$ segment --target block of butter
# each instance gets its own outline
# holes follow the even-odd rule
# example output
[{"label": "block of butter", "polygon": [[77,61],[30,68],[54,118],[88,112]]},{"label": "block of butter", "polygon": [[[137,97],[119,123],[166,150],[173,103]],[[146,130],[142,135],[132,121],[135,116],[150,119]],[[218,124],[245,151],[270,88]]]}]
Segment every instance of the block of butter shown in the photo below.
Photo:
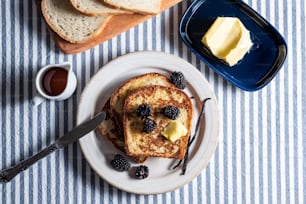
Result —
[{"label": "block of butter", "polygon": [[181,122],[177,121],[173,121],[169,123],[168,123],[166,127],[162,130],[161,134],[165,137],[172,142],[176,141],[178,139],[183,136],[185,136],[188,132],[188,131],[184,125]]},{"label": "block of butter", "polygon": [[245,27],[239,19],[235,17],[217,17],[217,18],[209,29],[202,38],[202,42],[205,46],[209,48],[212,53],[218,58],[224,60],[230,66],[234,66],[238,61],[242,59],[252,46],[252,42],[250,38],[250,33]]}]

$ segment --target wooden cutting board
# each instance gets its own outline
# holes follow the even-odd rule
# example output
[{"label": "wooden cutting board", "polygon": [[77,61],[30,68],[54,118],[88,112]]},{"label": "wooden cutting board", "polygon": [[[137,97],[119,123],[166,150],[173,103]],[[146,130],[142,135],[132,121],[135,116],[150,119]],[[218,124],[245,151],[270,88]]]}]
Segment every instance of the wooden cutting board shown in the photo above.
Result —
[{"label": "wooden cutting board", "polygon": [[[121,15],[116,15],[112,16],[104,29],[100,35],[96,38],[81,44],[73,44],[66,41],[61,38],[54,32],[49,27],[52,37],[59,48],[63,52],[67,54],[74,54],[85,51],[114,37],[120,34],[152,17],[152,15],[129,14],[123,14]],[[183,0],[162,0],[161,12],[169,8],[182,1]],[[41,1],[37,1],[39,8]]]}]

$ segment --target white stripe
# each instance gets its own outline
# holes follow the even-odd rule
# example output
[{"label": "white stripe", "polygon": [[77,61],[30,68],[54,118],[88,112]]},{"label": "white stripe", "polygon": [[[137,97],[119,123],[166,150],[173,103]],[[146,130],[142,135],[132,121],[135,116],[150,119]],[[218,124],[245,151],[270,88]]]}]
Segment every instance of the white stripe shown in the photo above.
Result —
[{"label": "white stripe", "polygon": [[[293,120],[293,112],[294,110],[292,108],[294,104],[293,103],[291,99],[293,99],[294,95],[292,83],[293,81],[293,75],[291,71],[287,71],[287,76],[288,90],[288,98],[289,98],[287,106],[288,108],[288,118],[286,118],[287,127],[289,128],[289,133],[288,135],[284,135],[284,141],[286,136],[287,139],[288,137],[289,142],[288,144],[284,144],[282,149],[285,149],[285,147],[289,148],[289,167],[284,163],[282,167],[286,167],[287,166],[290,171],[290,177],[289,179],[290,183],[283,183],[283,185],[289,185],[290,189],[294,189],[292,182],[294,178],[294,171],[293,158],[294,160],[293,153],[293,143],[294,133],[292,128],[294,127]],[[288,12],[288,22],[292,22],[294,23],[293,19],[292,6],[292,1],[290,0],[288,2],[287,10]],[[293,38],[295,38],[295,33],[292,28],[292,25],[288,25],[288,32],[291,36],[292,37],[288,39],[289,44],[293,45]],[[294,54],[292,49],[289,49],[290,56],[288,56],[289,67],[292,67],[294,58]],[[294,197],[291,192],[290,194],[289,192],[290,198]],[[284,191],[282,191],[282,196],[283,192],[286,196],[285,189],[284,187]],[[281,196],[285,199],[287,197]],[[285,158],[285,154],[284,157],[282,158]]]},{"label": "white stripe", "polygon": [[[278,184],[277,175],[278,171],[276,168],[277,165],[276,160],[277,151],[276,146],[278,145],[275,139],[276,137],[276,131],[275,133],[276,127],[275,121],[275,117],[273,117],[275,114],[275,108],[274,104],[276,104],[275,97],[275,90],[276,92],[275,85],[275,80],[271,85],[271,96],[265,96],[270,98],[271,103],[271,107],[266,107],[268,108],[267,110],[271,118],[271,127],[270,127],[271,134],[270,136],[268,131],[267,133],[267,137],[271,137],[272,135],[271,153],[272,151],[271,159],[272,159],[271,163],[272,171],[272,175],[267,175],[272,177],[272,200],[274,202],[276,202],[278,197],[277,192]],[[270,19],[269,19],[272,25],[275,25],[275,21],[274,16],[275,18],[274,12],[275,10],[274,5],[275,4],[270,2]],[[266,128],[269,128],[267,125]],[[267,196],[271,196],[271,195],[267,195]]]},{"label": "white stripe", "polygon": [[[261,162],[258,158],[258,164],[262,163],[263,173],[262,177],[263,185],[263,194],[264,202],[267,203],[268,199],[268,188],[270,187],[268,184],[268,177],[267,179],[268,173],[268,168],[269,164],[268,159],[268,143],[267,124],[267,92],[268,86],[267,88],[262,90],[261,93],[262,93],[261,98],[258,98],[257,102],[259,103],[258,99],[259,100],[261,101],[260,106],[261,104],[262,114],[262,120],[258,122],[261,124],[259,124],[262,128],[262,136],[261,134],[262,140],[262,145],[263,143],[262,150],[262,160]],[[259,197],[259,188],[255,188],[256,185],[254,186],[255,194],[255,195],[258,194],[257,196]],[[259,181],[259,179],[255,179],[255,185],[256,183],[258,187],[260,186]],[[254,149],[258,148],[253,143],[254,147]],[[255,159],[254,164],[256,164],[256,160]],[[260,136],[259,133],[256,135]],[[254,174],[255,176],[255,172],[254,170]],[[258,120],[257,117],[256,120]]]},{"label": "white stripe", "polygon": [[[248,175],[253,176],[254,176],[254,182],[253,186],[254,192],[254,196],[253,200],[258,202],[260,197],[259,192],[259,175],[260,177],[264,176],[259,174],[259,168],[260,162],[264,162],[264,160],[259,160],[259,155],[260,147],[261,145],[262,150],[266,152],[266,149],[264,149],[264,143],[260,145],[258,139],[259,137],[263,138],[263,135],[260,135],[258,129],[259,131],[259,124],[258,117],[257,113],[259,113],[258,102],[259,95],[259,91],[254,95],[253,100],[253,106],[252,108],[248,107],[253,111],[253,115],[252,119],[254,124],[253,129],[253,143],[249,143],[249,145],[252,145],[253,151],[254,151],[252,156],[253,156],[254,161],[251,162],[254,164],[259,164],[255,167],[250,165],[251,161],[251,157],[247,162],[246,160],[246,169],[248,169]],[[250,181],[247,186],[247,188],[250,192],[251,185]],[[254,175],[250,175],[250,168],[252,168],[254,173]],[[263,189],[266,189],[264,185],[260,187]],[[250,198],[249,202],[253,199],[251,198]],[[264,166],[264,164],[261,165]]]},{"label": "white stripe", "polygon": [[[304,170],[303,169],[303,131],[302,126],[303,128],[302,119],[303,117],[302,112],[302,108],[300,108],[297,112],[298,116],[297,120],[298,130],[297,128],[298,137],[297,135],[298,145],[297,153],[298,159],[298,182],[299,198],[298,202],[301,203],[303,202],[303,197],[304,193],[303,184],[305,179],[303,175]],[[296,16],[298,17],[297,26],[297,31],[301,30],[302,32],[302,36],[298,31],[297,34],[298,34],[297,41],[297,50],[301,50],[301,52],[298,52],[297,63],[297,73],[303,73],[302,70],[305,67],[302,67],[302,55],[302,41],[305,45],[304,39],[305,40],[306,31],[305,30],[305,26],[302,30],[301,25],[301,19],[300,19],[302,11],[303,11],[304,19],[305,21],[305,13],[306,5],[304,1],[304,8],[297,9],[297,13]],[[297,83],[297,107],[303,107],[302,102],[303,101],[302,96],[302,86],[304,89],[305,85],[303,87],[302,74],[298,74]],[[297,5],[301,5],[301,1],[297,1]]]}]

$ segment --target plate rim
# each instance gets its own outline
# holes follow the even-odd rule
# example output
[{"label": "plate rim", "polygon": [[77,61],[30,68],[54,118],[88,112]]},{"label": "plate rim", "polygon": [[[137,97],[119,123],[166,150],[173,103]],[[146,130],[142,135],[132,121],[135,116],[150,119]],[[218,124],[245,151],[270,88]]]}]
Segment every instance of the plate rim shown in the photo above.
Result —
[{"label": "plate rim", "polygon": [[[87,157],[86,152],[82,143],[82,138],[78,141],[83,155],[90,166],[100,178],[102,178],[104,181],[117,188],[130,193],[146,195],[159,194],[172,191],[178,188],[183,186],[192,181],[195,177],[199,175],[208,164],[212,158],[216,151],[218,145],[220,141],[220,136],[222,120],[220,119],[222,118],[217,98],[214,93],[210,85],[202,73],[191,64],[183,59],[179,57],[172,54],[160,51],[137,51],[129,53],[117,57],[113,59],[101,67],[91,78],[86,84],[82,91],[78,105],[77,116],[77,125],[84,121],[80,119],[80,106],[82,103],[84,95],[90,87],[92,83],[94,83],[96,77],[105,71],[102,70],[106,67],[110,67],[114,63],[125,58],[128,58],[134,55],[157,55],[162,56],[166,58],[171,58],[178,61],[183,62],[188,66],[193,68],[193,72],[195,71],[201,74],[199,75],[205,83],[205,87],[209,89],[208,90],[212,97],[213,95],[214,107],[217,112],[216,120],[217,118],[216,130],[215,141],[216,141],[212,147],[213,151],[207,156],[208,158],[206,162],[203,162],[198,172],[197,172],[192,176],[184,182],[180,183],[180,185],[169,188],[166,190],[157,190],[149,192],[139,192],[126,188],[121,187],[116,184],[110,180],[105,178],[96,168],[94,164],[91,162],[90,158]],[[96,111],[98,110],[93,110]]]}]

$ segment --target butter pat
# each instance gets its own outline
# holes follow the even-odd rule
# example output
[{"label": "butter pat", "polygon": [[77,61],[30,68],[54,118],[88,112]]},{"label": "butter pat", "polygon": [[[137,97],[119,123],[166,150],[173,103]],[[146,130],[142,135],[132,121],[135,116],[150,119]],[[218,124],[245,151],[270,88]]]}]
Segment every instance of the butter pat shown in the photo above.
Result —
[{"label": "butter pat", "polygon": [[177,121],[172,121],[168,123],[166,127],[162,130],[161,134],[166,137],[166,138],[172,142],[176,141],[178,139],[183,136],[185,136],[188,132],[188,131],[184,125],[181,122]]},{"label": "butter pat", "polygon": [[238,61],[242,59],[252,46],[252,42],[250,38],[250,33],[245,27],[239,19],[234,17],[218,17],[213,24],[205,34],[202,38],[202,43],[211,50],[211,51],[216,57],[225,61],[230,66],[235,65]]}]

